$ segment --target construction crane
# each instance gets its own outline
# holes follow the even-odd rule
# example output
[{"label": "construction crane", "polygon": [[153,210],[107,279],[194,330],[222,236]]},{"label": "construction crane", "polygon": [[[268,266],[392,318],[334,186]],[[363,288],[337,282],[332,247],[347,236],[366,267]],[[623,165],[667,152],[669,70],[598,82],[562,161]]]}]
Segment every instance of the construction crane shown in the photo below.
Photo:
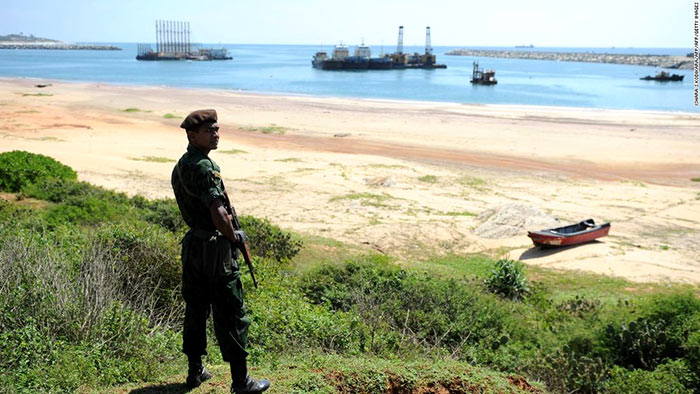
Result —
[{"label": "construction crane", "polygon": [[403,30],[404,26],[399,26],[398,42],[397,47],[397,54],[403,54]]},{"label": "construction crane", "polygon": [[426,35],[425,54],[428,55],[432,55],[433,51],[431,44],[431,41],[430,28],[428,25],[426,28]]}]

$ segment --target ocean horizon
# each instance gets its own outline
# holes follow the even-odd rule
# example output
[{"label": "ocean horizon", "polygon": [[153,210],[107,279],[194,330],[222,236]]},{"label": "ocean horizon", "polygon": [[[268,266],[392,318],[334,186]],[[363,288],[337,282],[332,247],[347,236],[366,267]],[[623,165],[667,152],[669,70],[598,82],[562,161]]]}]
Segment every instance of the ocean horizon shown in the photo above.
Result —
[{"label": "ocean horizon", "polygon": [[[639,80],[643,76],[655,74],[662,69],[646,66],[501,58],[482,58],[467,56],[446,56],[447,51],[460,48],[557,52],[577,52],[684,56],[693,50],[689,48],[618,48],[542,47],[526,48],[470,46],[433,46],[439,64],[447,64],[447,69],[421,70],[322,71],[311,67],[311,57],[319,50],[332,51],[333,45],[215,44],[201,44],[205,47],[226,48],[234,59],[227,61],[136,61],[137,43],[100,43],[123,47],[121,51],[55,50],[0,50],[0,77],[22,77],[71,81],[231,90],[245,92],[355,98],[484,104],[524,105],[697,112],[693,95],[693,70],[668,70],[685,76],[684,81],[663,83]],[[473,61],[478,61],[480,67],[495,70],[498,84],[494,86],[474,86],[470,84]],[[424,52],[423,46],[405,46],[405,52]],[[383,50],[386,54],[395,50],[394,46],[384,45]],[[376,45],[372,47],[374,57],[383,49]]]}]

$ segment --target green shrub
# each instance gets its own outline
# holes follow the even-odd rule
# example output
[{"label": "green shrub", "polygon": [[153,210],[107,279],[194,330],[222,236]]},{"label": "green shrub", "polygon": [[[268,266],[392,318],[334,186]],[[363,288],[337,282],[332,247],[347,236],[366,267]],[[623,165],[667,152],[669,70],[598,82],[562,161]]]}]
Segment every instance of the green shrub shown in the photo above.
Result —
[{"label": "green shrub", "polygon": [[494,352],[510,340],[505,326],[511,321],[508,310],[500,305],[494,297],[482,293],[478,286],[449,279],[436,278],[425,273],[407,272],[392,265],[384,258],[376,256],[349,262],[339,267],[330,266],[322,267],[305,274],[300,283],[305,294],[311,301],[341,311],[352,311],[361,316],[369,331],[365,339],[366,349],[377,352],[393,352],[404,346],[410,348],[417,346],[435,352],[443,352],[473,360],[485,357],[477,349]]},{"label": "green shrub", "polygon": [[531,360],[528,369],[531,375],[545,382],[550,390],[554,392],[568,392],[597,393],[601,391],[604,383],[608,378],[610,368],[602,357],[597,353],[593,339],[586,336],[574,336],[566,342],[563,346],[552,349],[541,349],[540,354]]},{"label": "green shrub", "polygon": [[275,353],[282,349],[305,349],[355,353],[360,351],[361,323],[357,316],[351,313],[330,310],[322,306],[311,304],[306,300],[296,284],[294,278],[282,275],[278,276],[265,276],[263,287],[246,295],[248,301],[247,308],[255,327],[250,332],[251,354],[255,357]]},{"label": "green shrub", "polygon": [[628,394],[655,394],[659,393],[678,394],[691,394],[694,392],[693,387],[697,387],[697,378],[690,370],[684,361],[678,360],[669,362],[659,365],[654,371],[636,370],[629,370],[619,367],[613,368],[610,381],[606,383],[607,391],[611,393]]},{"label": "green shrub", "polygon": [[496,269],[493,270],[488,278],[484,282],[489,290],[506,298],[513,300],[519,300],[524,298],[529,292],[528,281],[523,271],[523,264],[519,262],[510,260],[503,259],[496,262]]},{"label": "green shrub", "polygon": [[559,309],[572,315],[578,317],[582,317],[597,312],[600,308],[601,304],[600,300],[590,299],[582,295],[577,295],[572,299],[567,300],[558,305]]},{"label": "green shrub", "polygon": [[644,315],[629,323],[613,324],[608,325],[602,335],[602,340],[616,364],[624,367],[651,370],[666,360],[681,358],[685,356],[685,346],[692,334],[700,330],[700,301],[691,293],[655,296],[643,312]]},{"label": "green shrub", "polygon": [[623,323],[619,325],[611,324],[606,327],[604,341],[607,348],[611,350],[613,359],[616,364],[629,368],[639,368],[651,370],[668,358],[677,356],[677,348],[671,345],[663,323],[646,318],[640,318],[627,324]]},{"label": "green shrub", "polygon": [[298,254],[302,244],[300,240],[293,239],[291,234],[283,231],[277,226],[271,223],[266,219],[261,219],[250,216],[240,216],[239,220],[248,237],[250,250],[255,255],[264,258],[272,258],[279,262],[288,261]]},{"label": "green shrub", "polygon": [[9,152],[0,153],[0,190],[4,190],[10,192],[19,192],[25,186],[42,179],[49,178],[65,180],[77,180],[77,173],[70,168],[49,157],[24,151],[11,151]]},{"label": "green shrub", "polygon": [[142,218],[146,221],[160,226],[174,233],[182,233],[187,227],[181,215],[176,201],[172,198],[164,199],[149,200],[141,196],[136,196],[131,199],[136,207],[144,211]]}]

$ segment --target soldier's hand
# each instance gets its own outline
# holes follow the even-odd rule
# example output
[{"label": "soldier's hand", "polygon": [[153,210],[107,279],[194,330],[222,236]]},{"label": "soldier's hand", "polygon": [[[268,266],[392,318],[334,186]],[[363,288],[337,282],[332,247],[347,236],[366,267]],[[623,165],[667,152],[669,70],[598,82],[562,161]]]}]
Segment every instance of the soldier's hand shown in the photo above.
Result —
[{"label": "soldier's hand", "polygon": [[246,233],[242,230],[236,230],[235,229],[234,234],[236,234],[237,240],[241,244],[245,242],[247,238],[246,237]]}]

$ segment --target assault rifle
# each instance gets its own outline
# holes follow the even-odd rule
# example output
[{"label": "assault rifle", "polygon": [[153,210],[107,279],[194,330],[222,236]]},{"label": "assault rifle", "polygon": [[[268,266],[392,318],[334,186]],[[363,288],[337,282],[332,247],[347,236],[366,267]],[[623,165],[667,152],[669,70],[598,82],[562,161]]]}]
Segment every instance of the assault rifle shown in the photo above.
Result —
[{"label": "assault rifle", "polygon": [[[250,254],[248,246],[244,239],[238,244],[233,245],[240,250],[246,263],[253,281],[255,288],[257,288],[258,284],[254,274],[253,266],[250,258]],[[224,186],[225,207],[227,211],[232,217],[232,223],[235,230],[241,230],[241,226],[234,208],[230,202],[229,198]]]}]

